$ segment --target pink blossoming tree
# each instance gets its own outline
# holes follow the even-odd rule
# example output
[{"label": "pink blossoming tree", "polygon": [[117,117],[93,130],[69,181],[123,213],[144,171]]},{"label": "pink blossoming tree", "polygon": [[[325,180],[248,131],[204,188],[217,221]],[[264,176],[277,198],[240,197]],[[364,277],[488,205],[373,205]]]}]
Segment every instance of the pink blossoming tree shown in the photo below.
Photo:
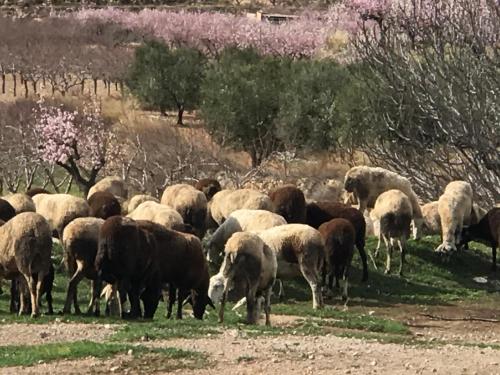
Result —
[{"label": "pink blossoming tree", "polygon": [[82,192],[86,195],[91,186],[95,184],[96,178],[105,165],[111,151],[111,142],[114,136],[101,114],[99,106],[94,103],[87,103],[81,111],[67,109],[61,106],[53,106],[40,101],[35,111],[35,132],[37,140],[36,151],[41,160],[50,164],[62,167],[72,176]]}]

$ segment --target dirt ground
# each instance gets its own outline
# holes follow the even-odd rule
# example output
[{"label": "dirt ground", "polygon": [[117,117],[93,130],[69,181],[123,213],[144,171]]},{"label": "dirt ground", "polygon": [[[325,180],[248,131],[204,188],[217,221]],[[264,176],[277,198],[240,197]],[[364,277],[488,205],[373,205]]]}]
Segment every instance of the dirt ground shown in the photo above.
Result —
[{"label": "dirt ground", "polygon": [[[153,341],[141,344],[156,347],[172,347],[200,352],[207,355],[208,364],[201,368],[177,369],[172,372],[187,374],[283,374],[433,374],[500,374],[500,350],[471,345],[476,343],[487,344],[498,344],[500,339],[500,324],[488,322],[450,321],[436,320],[415,314],[408,322],[413,335],[427,344],[423,345],[387,344],[371,340],[339,337],[331,334],[320,336],[298,336],[290,335],[250,337],[246,332],[235,329],[228,329],[224,333],[197,339],[174,339],[162,341]],[[1,327],[0,332],[5,341],[1,344],[21,344],[81,340],[83,334],[85,339],[102,341],[117,327],[109,325],[56,324],[38,325],[8,324]],[[100,374],[114,373],[135,374],[144,373],[131,356],[125,354],[106,360],[91,358],[40,364],[24,368],[15,367],[2,369],[1,374],[77,374],[81,373]],[[300,317],[273,316],[274,326],[287,326]],[[443,316],[448,311],[438,310],[431,313]],[[155,373],[168,373],[160,368]],[[451,344],[438,345],[440,340]]]}]

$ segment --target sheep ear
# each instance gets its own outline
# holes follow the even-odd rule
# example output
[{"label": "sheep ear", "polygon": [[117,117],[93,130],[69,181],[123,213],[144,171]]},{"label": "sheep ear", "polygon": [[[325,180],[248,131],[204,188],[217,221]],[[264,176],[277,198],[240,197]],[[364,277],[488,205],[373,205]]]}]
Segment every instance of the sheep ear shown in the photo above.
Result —
[{"label": "sheep ear", "polygon": [[213,302],[210,297],[207,297],[207,304],[215,310],[216,308],[214,304],[213,303]]},{"label": "sheep ear", "polygon": [[183,301],[182,305],[184,306],[188,304],[188,303],[192,305],[192,296],[190,295]]}]

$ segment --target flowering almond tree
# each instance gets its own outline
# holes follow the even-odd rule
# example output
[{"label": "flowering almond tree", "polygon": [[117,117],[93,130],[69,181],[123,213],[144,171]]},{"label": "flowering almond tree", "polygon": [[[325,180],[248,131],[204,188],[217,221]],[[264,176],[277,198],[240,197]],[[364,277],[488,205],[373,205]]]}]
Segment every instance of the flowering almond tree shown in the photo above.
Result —
[{"label": "flowering almond tree", "polygon": [[45,162],[62,167],[71,175],[83,193],[87,195],[90,187],[94,185],[98,174],[105,165],[110,152],[110,146],[113,135],[101,114],[100,109],[97,105],[87,103],[81,111],[67,109],[62,106],[49,105],[41,100],[35,110],[35,132],[37,140],[36,151],[39,157]]}]

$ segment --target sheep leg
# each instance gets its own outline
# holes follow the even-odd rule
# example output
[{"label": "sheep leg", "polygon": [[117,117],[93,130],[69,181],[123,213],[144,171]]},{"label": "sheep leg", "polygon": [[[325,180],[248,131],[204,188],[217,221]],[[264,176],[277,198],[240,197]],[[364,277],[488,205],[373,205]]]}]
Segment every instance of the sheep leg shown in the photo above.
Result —
[{"label": "sheep leg", "polygon": [[53,315],[53,300],[52,293],[50,290],[46,292],[47,309],[47,315]]},{"label": "sheep leg", "polygon": [[350,271],[350,260],[345,267],[343,271],[343,287],[342,300],[346,302],[345,303],[347,306],[348,296],[348,283]]},{"label": "sheep leg", "polygon": [[224,319],[224,312],[227,295],[228,292],[225,287],[224,293],[223,291],[222,297],[220,302],[219,315],[219,323],[223,323]]},{"label": "sheep leg", "polygon": [[282,302],[284,301],[285,294],[284,291],[283,282],[279,279],[278,278],[279,290],[278,294],[279,298],[279,301]]},{"label": "sheep leg", "polygon": [[257,320],[257,303],[256,298],[257,286],[252,287],[248,286],[247,289],[247,323],[250,324],[255,324]]},{"label": "sheep leg", "polygon": [[366,282],[368,279],[368,274],[367,255],[364,246],[357,246],[362,262],[363,271],[362,282]]},{"label": "sheep leg", "polygon": [[[29,281],[26,282],[28,282],[28,288],[24,288],[21,284],[21,281],[19,281],[18,286],[19,302],[19,306],[18,315],[20,316],[28,313],[28,307],[26,301],[26,292],[30,292],[26,289],[29,289]],[[28,280],[29,279],[25,276],[20,276],[26,278],[26,280]]]},{"label": "sheep leg", "polygon": [[167,316],[166,314],[167,319],[170,319],[172,315],[173,306],[176,300],[176,296],[177,290],[171,283],[169,286],[169,297],[167,307]]},{"label": "sheep leg", "polygon": [[102,287],[102,282],[99,278],[95,280],[91,280],[91,292],[92,294],[90,302],[87,310],[87,314],[89,315],[93,313],[94,313],[95,317],[100,315],[100,295]]},{"label": "sheep leg", "polygon": [[142,310],[141,312],[139,293],[138,289],[134,286],[129,290],[128,294],[130,305],[130,311],[129,316],[131,319],[135,319],[141,317],[142,315]]},{"label": "sheep leg", "polygon": [[190,292],[184,289],[179,288],[178,291],[177,311],[176,318],[178,319],[182,319],[182,309],[184,300],[188,297]]},{"label": "sheep leg", "polygon": [[398,241],[398,245],[400,250],[401,255],[400,260],[399,275],[402,276],[403,276],[403,265],[405,261],[405,251],[403,243],[404,242],[399,239]]},{"label": "sheep leg", "polygon": [[40,294],[43,274],[39,273],[36,278],[32,275],[28,276],[27,279],[29,289],[31,297],[31,315],[33,319],[39,315],[39,311],[38,298]]},{"label": "sheep leg", "polygon": [[20,310],[20,292],[17,285],[18,282],[16,278],[15,278],[11,280],[10,295],[11,293],[10,304],[10,312],[13,313],[18,313]]},{"label": "sheep leg", "polygon": [[71,302],[75,303],[74,304],[75,310],[75,314],[79,313],[79,309],[77,299],[77,289],[78,283],[82,280],[84,276],[82,271],[82,267],[78,266],[74,274],[70,280],[68,286],[67,294],[65,304],[63,310],[63,314],[71,314]]},{"label": "sheep leg", "polygon": [[[323,303],[320,285],[319,280],[320,282],[320,277],[316,269],[312,270],[304,265],[304,260],[299,261],[299,265],[301,272],[306,280],[309,284],[312,292],[313,300],[313,309],[317,309],[322,307]],[[248,301],[247,304],[248,307]]]},{"label": "sheep leg", "polygon": [[159,288],[148,286],[142,294],[141,297],[144,307],[144,319],[153,319],[155,313],[158,306],[161,292]]},{"label": "sheep leg", "polygon": [[271,284],[271,285],[265,292],[265,303],[264,307],[266,323],[266,326],[270,326],[271,324],[270,320],[271,306],[271,302],[272,286],[274,284]]},{"label": "sheep leg", "polygon": [[388,274],[390,273],[391,263],[392,249],[392,245],[385,235],[383,235],[383,239],[385,243],[387,255],[386,253],[386,264],[385,273]]},{"label": "sheep leg", "polygon": [[[382,234],[380,233],[379,232],[377,245],[374,256],[376,258],[378,258],[379,250],[380,252],[381,242]],[[384,242],[386,241],[384,237]]]}]

